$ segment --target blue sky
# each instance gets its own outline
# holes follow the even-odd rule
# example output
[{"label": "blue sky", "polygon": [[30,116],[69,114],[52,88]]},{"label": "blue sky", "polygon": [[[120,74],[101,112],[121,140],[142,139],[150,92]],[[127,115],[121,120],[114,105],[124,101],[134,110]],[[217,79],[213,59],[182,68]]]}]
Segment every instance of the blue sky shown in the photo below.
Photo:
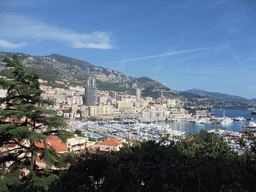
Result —
[{"label": "blue sky", "polygon": [[251,0],[205,0],[160,0],[156,1],[150,0],[125,1],[115,0],[93,0],[0,0],[0,51],[13,52],[19,52],[34,55],[48,55],[56,53],[66,56],[83,60],[95,65],[119,71],[128,76],[137,77],[146,76],[158,81],[174,90],[184,91],[188,89],[197,88],[208,91],[225,93],[242,96],[246,98],[256,98],[256,41],[255,37],[256,31],[256,2]]}]

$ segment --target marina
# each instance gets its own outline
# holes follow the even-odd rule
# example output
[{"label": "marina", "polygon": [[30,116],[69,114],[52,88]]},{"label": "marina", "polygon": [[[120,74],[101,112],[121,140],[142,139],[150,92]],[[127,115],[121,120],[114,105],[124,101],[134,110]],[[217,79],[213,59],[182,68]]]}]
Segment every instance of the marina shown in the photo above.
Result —
[{"label": "marina", "polygon": [[83,131],[86,136],[101,140],[106,140],[114,137],[118,139],[125,140],[129,138],[132,139],[136,139],[141,141],[146,140],[156,140],[158,143],[160,140],[160,135],[170,134],[170,137],[173,138],[173,136],[180,136],[185,135],[185,132],[183,131],[172,129],[169,127],[165,125],[155,124],[147,124],[141,123],[133,124],[113,123],[109,123],[89,122],[89,124],[84,125],[80,126],[80,130]]},{"label": "marina", "polygon": [[85,135],[88,137],[91,137],[101,141],[106,140],[112,138],[116,138],[124,141],[128,139],[136,139],[140,141],[153,140],[160,142],[160,136],[168,134],[170,135],[169,139],[174,139],[174,136],[179,136],[184,139],[188,133],[194,134],[202,129],[203,129],[209,132],[215,132],[215,126],[217,126],[217,134],[224,137],[224,138],[234,151],[238,151],[241,155],[245,148],[251,147],[250,141],[245,141],[246,147],[241,149],[239,143],[239,138],[241,138],[243,133],[245,133],[250,129],[256,128],[256,124],[253,120],[253,116],[249,110],[226,110],[224,117],[223,114],[223,110],[215,110],[212,112],[216,115],[210,118],[203,118],[183,120],[170,121],[166,122],[165,121],[159,122],[144,123],[139,120],[109,121],[90,121],[84,122],[73,120],[69,123],[71,129],[74,131],[78,129]]}]

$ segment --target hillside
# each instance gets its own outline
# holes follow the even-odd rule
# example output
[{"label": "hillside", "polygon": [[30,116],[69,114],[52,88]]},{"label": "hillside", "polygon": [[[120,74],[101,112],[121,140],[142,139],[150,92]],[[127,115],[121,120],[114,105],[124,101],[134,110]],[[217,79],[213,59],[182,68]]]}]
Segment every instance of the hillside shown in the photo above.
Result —
[{"label": "hillside", "polygon": [[203,97],[207,97],[212,98],[218,100],[229,102],[240,103],[253,103],[253,100],[249,100],[245,98],[238,96],[231,95],[217,92],[210,92],[199,89],[193,89],[184,91],[186,93],[196,94],[201,96]]},{"label": "hillside", "polygon": [[[194,107],[207,106],[210,108],[239,108],[243,109],[252,107],[248,105],[256,104],[255,100],[248,100],[244,98],[220,93],[213,93],[197,89],[188,90],[184,92],[180,92],[174,91],[162,84],[150,78],[146,77],[137,78],[129,77],[120,72],[105,68],[93,65],[85,61],[64,56],[55,53],[47,56],[36,56],[20,53],[15,53],[21,61],[24,66],[27,70],[36,71],[39,75],[41,79],[48,81],[46,85],[50,85],[54,87],[61,87],[66,88],[70,86],[77,86],[75,85],[85,86],[87,81],[88,77],[95,77],[98,89],[103,90],[113,90],[119,92],[124,92],[126,91],[130,94],[135,94],[136,88],[141,88],[143,97],[148,96],[155,98],[161,97],[174,99],[177,98],[181,99],[188,106],[196,106]],[[4,76],[11,77],[10,69],[6,69],[4,63],[0,62],[0,75]],[[0,61],[1,61],[6,57],[12,58],[14,52],[0,52]]]},{"label": "hillside", "polygon": [[252,98],[254,99],[250,99],[250,102],[254,104],[256,104],[256,98]]},{"label": "hillside", "polygon": [[[105,68],[101,67],[95,66],[85,61],[80,60],[64,56],[58,54],[54,54],[46,56],[34,56],[26,54],[20,53],[15,53],[24,65],[28,70],[36,71],[39,75],[41,79],[48,81],[48,85],[59,87],[66,87],[71,85],[75,86],[76,85],[85,86],[87,81],[88,77],[95,77],[97,84],[97,88],[104,90],[127,91],[131,93],[131,94],[135,94],[135,89],[138,88],[142,89],[142,95],[151,96],[155,98],[162,95],[162,91],[164,96],[174,98],[179,97],[178,93],[173,91],[169,88],[154,80],[147,77],[135,78],[127,76],[120,72]],[[10,52],[0,52],[0,59],[1,61],[6,57],[11,58],[14,53]],[[11,74],[6,70],[1,70],[1,75],[9,76]],[[1,64],[5,64],[1,62]]]}]

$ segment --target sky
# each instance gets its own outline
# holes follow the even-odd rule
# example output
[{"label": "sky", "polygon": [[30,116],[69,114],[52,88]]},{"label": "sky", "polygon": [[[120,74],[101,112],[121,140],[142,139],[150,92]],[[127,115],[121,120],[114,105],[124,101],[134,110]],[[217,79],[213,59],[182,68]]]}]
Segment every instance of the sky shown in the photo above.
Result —
[{"label": "sky", "polygon": [[48,0],[0,0],[0,51],[22,53],[38,56],[46,56],[54,53],[86,61],[93,65],[111,69],[124,73],[125,75],[138,78],[144,76],[151,78],[165,85],[171,89],[181,91],[196,88],[212,92],[218,92],[245,97],[249,99],[256,98],[256,1],[251,0],[140,0]]}]

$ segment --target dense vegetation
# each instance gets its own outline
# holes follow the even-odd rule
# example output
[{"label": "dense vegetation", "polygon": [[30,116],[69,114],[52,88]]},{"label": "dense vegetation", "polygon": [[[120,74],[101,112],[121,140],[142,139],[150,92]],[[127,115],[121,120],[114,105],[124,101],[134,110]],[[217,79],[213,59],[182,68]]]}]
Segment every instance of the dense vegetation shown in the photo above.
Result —
[{"label": "dense vegetation", "polygon": [[169,145],[162,145],[153,141],[144,142],[130,147],[126,145],[118,152],[113,152],[107,155],[92,154],[86,153],[80,155],[80,160],[73,165],[67,170],[62,172],[60,178],[51,184],[50,191],[123,191],[219,191],[255,191],[256,184],[254,183],[256,170],[255,161],[251,158],[246,158],[238,155],[230,150],[229,146],[224,142],[222,138],[217,138],[214,134],[210,134],[202,130],[201,132],[194,135],[189,135],[186,140],[176,143],[172,141]]},{"label": "dense vegetation", "polygon": [[[52,131],[64,142],[72,135],[64,130],[59,130],[56,128],[65,126],[66,124],[61,118],[56,116],[56,111],[48,110],[44,109],[43,106],[52,105],[52,101],[42,99],[41,96],[42,91],[39,86],[38,75],[32,72],[27,72],[23,67],[16,56],[14,55],[12,60],[8,58],[6,58],[2,61],[7,63],[7,66],[11,68],[13,78],[12,80],[0,79],[0,85],[7,90],[6,97],[0,99],[2,109],[0,111],[0,145],[2,150],[0,152],[0,176],[1,180],[0,185],[0,190],[5,190],[12,189],[12,186],[17,186],[16,190],[28,190],[47,189],[47,184],[56,177],[51,172],[51,168],[53,165],[57,167],[67,167],[65,163],[58,160],[58,156],[54,148],[47,147],[46,140]],[[44,169],[40,168],[36,163],[36,158],[43,159],[46,163],[47,167]],[[39,141],[43,143],[44,147],[36,146]],[[29,174],[25,176],[21,173],[28,170]],[[37,182],[37,186],[33,184]]]},{"label": "dense vegetation", "polygon": [[[255,160],[252,154],[247,156],[241,156],[230,150],[230,148],[222,138],[218,138],[212,133],[208,133],[204,130],[199,133],[188,135],[185,140],[176,142],[172,141],[167,145],[162,145],[168,141],[163,137],[160,143],[153,141],[141,142],[133,141],[133,147],[126,143],[119,152],[112,152],[108,154],[94,154],[89,152],[85,152],[78,154],[62,154],[63,161],[70,163],[71,166],[66,170],[61,171],[55,174],[55,180],[48,182],[47,189],[41,189],[38,191],[137,191],[227,191],[255,191],[256,183],[254,182],[256,173]],[[13,190],[22,188],[24,184],[13,182],[11,188],[9,184],[9,189]]]},{"label": "dense vegetation", "polygon": [[117,83],[112,83],[102,82],[98,80],[97,79],[96,84],[98,89],[101,90],[110,90],[118,92],[127,92],[127,94],[134,95],[136,94],[136,89],[128,87],[123,87],[121,86]]}]

